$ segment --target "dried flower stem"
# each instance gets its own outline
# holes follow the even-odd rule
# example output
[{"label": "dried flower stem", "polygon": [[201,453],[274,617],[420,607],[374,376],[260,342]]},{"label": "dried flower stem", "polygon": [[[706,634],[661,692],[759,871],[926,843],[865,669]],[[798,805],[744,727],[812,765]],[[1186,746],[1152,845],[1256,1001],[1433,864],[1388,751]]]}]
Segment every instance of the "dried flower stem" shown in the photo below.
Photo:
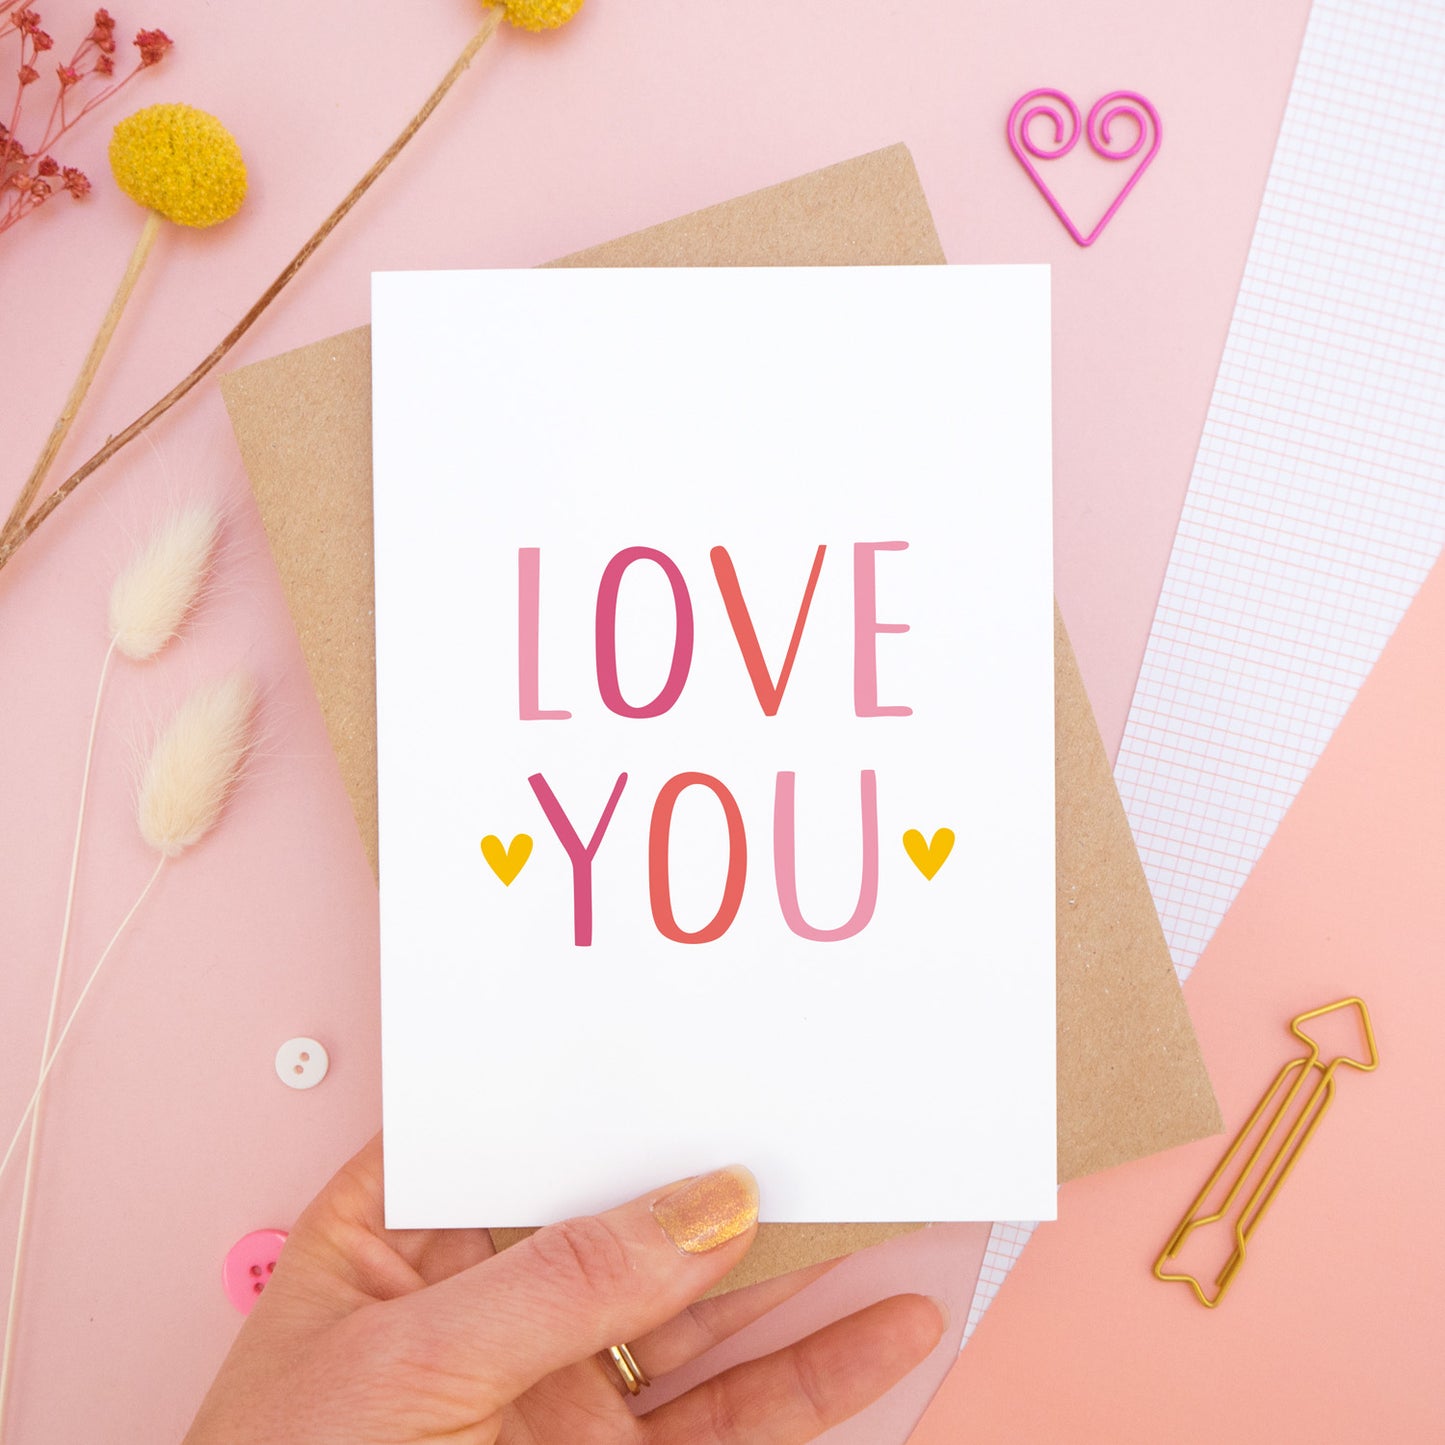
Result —
[{"label": "dried flower stem", "polygon": [[[32,1112],[37,1110],[47,1079],[80,1009],[113,949],[157,882],[168,859],[162,855],[145,886],[103,950],[42,1069],[39,1080],[4,1157],[0,1162],[0,1179],[2,1179]],[[0,1439],[3,1439],[4,1424],[13,1372],[14,1346],[17,1336],[20,1308],[20,1257],[18,1253],[8,1307],[2,1359],[0,1363]]]},{"label": "dried flower stem", "polygon": [[[4,1176],[26,1125],[40,1100],[44,1087],[81,1009],[116,945],[154,887],[169,859],[166,855],[162,855],[141,892],[109,940],[93,968],[54,1045],[49,1053],[35,1090],[26,1106],[6,1153],[0,1161],[0,1180]],[[16,1299],[12,1298],[11,1305],[13,1311]]]},{"label": "dried flower stem", "polygon": [[39,1149],[44,1080],[55,1049],[65,960],[68,947],[91,772],[100,709],[116,647],[112,641],[102,665],[93,708],[74,840],[63,924],[41,1057],[40,1073],[31,1117],[3,1350],[0,1360],[0,1442],[4,1437],[3,1424],[7,1406],[14,1335],[16,1331],[25,1251]]},{"label": "dried flower stem", "polygon": [[414,117],[290,261],[236,325],[200,363],[170,391],[109,441],[58,486],[15,531],[0,541],[0,569],[51,514],[90,475],[184,397],[219,364],[398,155],[403,150],[495,32],[505,12],[489,9],[487,17]]},{"label": "dried flower stem", "polygon": [[0,540],[7,538],[21,525],[75,419],[111,341],[120,318],[132,294],[158,235],[162,219],[158,212],[149,211],[125,272],[77,377],[45,445],[0,534]]}]

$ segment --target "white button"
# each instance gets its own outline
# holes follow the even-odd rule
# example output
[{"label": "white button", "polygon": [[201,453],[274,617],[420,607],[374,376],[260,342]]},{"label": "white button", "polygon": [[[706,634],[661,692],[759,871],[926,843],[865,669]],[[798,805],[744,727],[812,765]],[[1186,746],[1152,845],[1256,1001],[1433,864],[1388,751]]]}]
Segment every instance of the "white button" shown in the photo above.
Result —
[{"label": "white button", "polygon": [[282,1044],[275,1057],[275,1067],[278,1076],[288,1087],[299,1090],[309,1090],[323,1081],[329,1069],[329,1057],[325,1048],[316,1039],[305,1037],[295,1037]]}]

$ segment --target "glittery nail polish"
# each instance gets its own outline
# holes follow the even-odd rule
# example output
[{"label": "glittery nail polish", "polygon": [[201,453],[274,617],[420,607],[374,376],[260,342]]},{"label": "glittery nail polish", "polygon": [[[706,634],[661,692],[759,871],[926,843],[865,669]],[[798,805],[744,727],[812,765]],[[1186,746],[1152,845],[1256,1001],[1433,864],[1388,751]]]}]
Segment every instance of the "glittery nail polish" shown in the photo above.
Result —
[{"label": "glittery nail polish", "polygon": [[653,1215],[676,1248],[684,1254],[701,1254],[717,1248],[747,1231],[756,1222],[758,1215],[758,1193],[756,1179],[744,1166],[732,1166],[694,1179],[656,1201],[652,1207]]}]

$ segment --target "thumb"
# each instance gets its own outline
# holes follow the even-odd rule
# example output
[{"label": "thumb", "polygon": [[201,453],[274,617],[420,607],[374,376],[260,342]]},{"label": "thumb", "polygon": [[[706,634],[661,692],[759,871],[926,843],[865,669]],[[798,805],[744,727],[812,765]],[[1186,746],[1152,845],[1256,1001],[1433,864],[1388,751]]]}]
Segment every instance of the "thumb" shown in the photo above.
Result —
[{"label": "thumb", "polygon": [[659,1327],[705,1293],[742,1259],[753,1241],[758,1215],[757,1181],[745,1167],[733,1166],[657,1191],[600,1215],[572,1219],[543,1229],[500,1254],[388,1306],[407,1349],[454,1377],[471,1382],[477,1419],[492,1415],[550,1373]]}]

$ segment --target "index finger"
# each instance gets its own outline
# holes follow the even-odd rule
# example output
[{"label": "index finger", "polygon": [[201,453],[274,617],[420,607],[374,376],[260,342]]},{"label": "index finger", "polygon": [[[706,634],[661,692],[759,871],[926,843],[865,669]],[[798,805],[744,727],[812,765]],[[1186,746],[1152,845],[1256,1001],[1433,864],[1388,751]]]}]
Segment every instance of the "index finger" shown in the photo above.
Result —
[{"label": "index finger", "polygon": [[480,1419],[504,1407],[547,1375],[656,1328],[699,1298],[738,1263],[754,1239],[758,1214],[757,1183],[747,1169],[735,1166],[652,1192],[608,1212],[547,1227],[493,1258],[388,1307],[395,1337],[436,1369],[467,1381]]}]

